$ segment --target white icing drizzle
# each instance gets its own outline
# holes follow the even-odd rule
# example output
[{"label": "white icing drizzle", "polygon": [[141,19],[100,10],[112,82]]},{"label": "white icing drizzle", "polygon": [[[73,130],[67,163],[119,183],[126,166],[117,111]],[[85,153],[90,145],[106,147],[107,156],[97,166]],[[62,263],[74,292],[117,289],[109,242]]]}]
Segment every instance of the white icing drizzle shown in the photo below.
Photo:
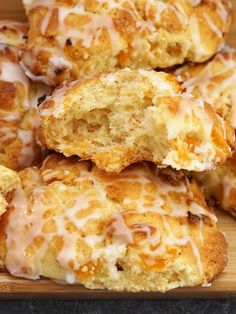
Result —
[{"label": "white icing drizzle", "polygon": [[27,77],[24,73],[19,64],[14,63],[9,61],[4,61],[6,62],[2,62],[1,65],[0,80],[2,80],[10,82],[15,81],[19,81],[23,83],[27,88],[29,84],[29,81]]},{"label": "white icing drizzle", "polygon": [[[203,43],[198,21],[195,7],[201,3],[201,1],[190,1],[189,5],[194,8],[186,8],[193,12],[188,14],[184,4],[179,1],[175,3],[171,3],[161,0],[144,0],[142,14],[135,1],[127,0],[97,0],[94,4],[96,13],[89,9],[86,0],[82,0],[66,5],[62,3],[58,4],[55,0],[37,0],[31,1],[25,0],[24,3],[28,14],[34,9],[40,7],[47,8],[40,26],[41,35],[47,37],[47,33],[53,13],[58,12],[58,24],[54,46],[44,47],[28,44],[27,52],[24,54],[23,61],[25,71],[28,76],[38,81],[42,81],[48,84],[55,85],[56,73],[58,69],[63,70],[63,76],[66,80],[70,78],[70,73],[77,64],[67,56],[64,49],[68,38],[72,44],[80,47],[81,57],[85,62],[94,56],[92,47],[99,46],[104,38],[104,33],[110,44],[110,55],[109,55],[111,67],[116,68],[119,63],[118,57],[120,52],[127,52],[128,44],[122,33],[116,24],[116,11],[126,15],[130,22],[130,27],[129,31],[131,35],[129,46],[131,59],[140,54],[140,50],[143,49],[143,42],[139,39],[144,37],[150,47],[148,52],[152,60],[156,52],[151,51],[152,42],[158,41],[159,29],[162,23],[162,19],[165,13],[173,13],[183,30],[190,33],[191,40],[185,43],[185,50],[188,51],[192,45],[195,47],[196,55],[206,55],[208,51],[207,47]],[[46,75],[38,76],[32,73],[37,55],[42,49],[50,54]],[[225,4],[220,0],[216,4],[216,11],[224,23],[227,23],[228,15],[228,11]],[[221,32],[215,25],[208,15],[203,15],[213,33],[215,33],[219,39],[219,46],[222,41],[222,36]],[[73,17],[77,17],[81,22],[67,24],[67,19]],[[81,66],[81,76],[90,76]],[[148,69],[153,66],[147,64],[144,68]]]},{"label": "white icing drizzle", "polygon": [[6,142],[14,140],[16,137],[16,128],[10,127],[1,127],[0,130],[0,142],[1,144],[5,144]]},{"label": "white icing drizzle", "polygon": [[207,23],[211,30],[215,33],[217,37],[222,38],[223,36],[221,31],[219,30],[215,24],[211,19],[208,14],[204,13],[203,14],[203,15]]},{"label": "white icing drizzle", "polygon": [[204,103],[201,99],[197,100],[191,96],[182,94],[180,97],[179,108],[178,112],[175,115],[175,119],[171,125],[169,125],[168,132],[168,139],[172,139],[177,138],[181,131],[184,124],[184,120],[188,119],[190,125],[192,124],[193,114],[197,117],[202,121],[204,121],[204,125],[206,126],[204,129],[205,134],[204,137],[208,141],[210,141],[212,131],[213,123],[212,119],[211,119],[207,113],[204,108]]},{"label": "white icing drizzle", "polygon": [[[193,121],[198,119],[202,126],[201,130],[202,134],[201,139],[199,136],[199,142],[196,144],[189,142],[185,148],[185,152],[188,157],[188,163],[180,165],[182,162],[179,156],[180,150],[173,148],[164,158],[162,162],[163,165],[169,165],[178,169],[184,166],[184,169],[190,170],[194,168],[197,171],[201,171],[215,168],[216,152],[213,140],[212,142],[213,119],[207,111],[205,107],[205,103],[201,99],[197,99],[187,92],[188,93],[170,95],[179,105],[178,110],[174,112],[170,112],[169,115],[165,114],[160,117],[161,114],[156,107],[152,106],[147,108],[147,113],[144,122],[146,130],[147,129],[156,127],[155,120],[159,121],[163,118],[163,123],[166,127],[168,136],[168,140],[174,142],[181,139],[184,124],[184,133],[191,135],[193,128]],[[223,121],[218,117],[222,126],[224,133],[225,131],[225,126]],[[155,101],[158,105],[158,96]],[[156,141],[154,137],[152,141]],[[155,144],[158,145],[158,140]]]},{"label": "white icing drizzle", "polygon": [[25,164],[30,165],[31,165],[34,158],[34,151],[32,146],[33,142],[33,135],[31,130],[27,131],[20,129],[18,131],[18,136],[21,141],[23,146],[22,147],[18,157],[18,162],[20,166],[24,166]]},{"label": "white icing drizzle", "polygon": [[2,118],[2,120],[7,122],[20,121],[21,117],[21,114],[18,112],[14,112],[9,114],[8,114]]},{"label": "white icing drizzle", "polygon": [[[185,66],[176,71],[176,75],[182,75],[187,76],[183,84],[189,94],[190,93],[202,97],[205,101],[209,103],[215,107],[223,117],[228,119],[232,126],[236,129],[236,117],[235,108],[236,96],[235,92],[236,84],[236,54],[234,49],[225,48],[215,56],[213,60],[209,62],[195,75],[191,76],[188,70],[188,66]],[[227,110],[227,103],[229,104],[229,108]],[[219,82],[220,76],[222,79],[220,83]]]},{"label": "white icing drizzle", "polygon": [[[223,1],[217,1],[217,11],[221,19],[224,23],[228,23],[227,22],[229,16],[229,12],[228,11],[222,2]],[[228,5],[231,9],[232,7],[232,6],[231,2],[228,2]]]},{"label": "white icing drizzle", "polygon": [[200,27],[199,22],[196,16],[192,14],[189,20],[189,25],[191,33],[191,36],[193,40],[193,44],[195,49],[195,52],[197,56],[205,55],[207,52],[207,48],[205,44],[204,46],[204,42],[202,39],[200,31]]},{"label": "white icing drizzle", "polygon": [[[35,154],[34,147],[37,143],[40,147],[42,151],[46,150],[37,141],[36,131],[39,126],[39,118],[37,106],[37,99],[42,95],[50,93],[50,88],[45,86],[44,84],[36,84],[31,82],[18,63],[18,55],[20,50],[18,48],[0,44],[0,49],[1,53],[0,58],[0,81],[11,82],[15,90],[15,96],[12,100],[11,106],[12,106],[11,110],[6,110],[0,107],[0,121],[2,125],[0,129],[0,140],[1,148],[8,153],[8,145],[11,145],[13,141],[20,141],[20,143],[13,144],[12,149],[16,144],[16,149],[18,149],[18,155],[14,157],[14,152],[13,150],[13,157],[10,148],[9,155],[15,159],[16,157],[17,168],[21,169],[28,166],[31,166],[36,156]],[[9,53],[14,54],[15,62],[12,61],[8,56]]]},{"label": "white icing drizzle", "polygon": [[[16,84],[16,83],[21,84],[24,91],[25,96],[23,100],[23,104],[22,104],[25,109],[28,109],[30,106],[28,97],[28,90],[30,86],[30,83],[28,78],[20,66],[18,62],[19,58],[19,54],[20,50],[18,48],[10,46],[5,45],[0,43],[0,50],[1,54],[0,59],[0,80],[13,83]],[[8,54],[8,50],[12,54],[14,54],[15,60],[15,62],[9,59]]]},{"label": "white icing drizzle", "polygon": [[[201,219],[203,215],[207,216],[215,222],[216,218],[211,212],[194,201],[192,191],[182,180],[178,179],[171,169],[168,173],[176,183],[172,186],[164,181],[158,168],[154,173],[146,164],[125,170],[118,176],[100,181],[93,171],[89,173],[84,163],[80,162],[72,164],[66,159],[61,159],[57,164],[57,169],[45,167],[41,175],[33,168],[25,170],[23,178],[30,178],[31,182],[22,182],[31,189],[27,193],[21,188],[16,190],[10,206],[14,207],[10,214],[7,229],[7,248],[6,265],[11,274],[37,280],[43,273],[42,262],[51,242],[55,236],[62,238],[62,246],[56,258],[57,262],[65,271],[65,279],[69,284],[79,280],[75,273],[93,273],[100,258],[106,263],[111,278],[115,280],[120,276],[116,266],[117,261],[123,258],[127,251],[135,242],[136,234],[143,234],[143,239],[136,243],[137,251],[137,258],[141,259],[142,253],[147,256],[144,261],[146,265],[154,266],[160,255],[167,258],[173,252],[169,248],[181,248],[189,243],[192,248],[192,252],[196,259],[196,264],[200,272],[204,277],[199,247],[190,233],[187,225],[179,224],[182,234],[178,237],[174,234],[169,221],[170,217],[177,218],[187,218],[189,211]],[[112,201],[112,196],[107,193],[106,189],[111,183],[120,186],[124,184],[137,184],[141,188],[138,196],[135,200],[127,194],[126,198],[117,203]],[[153,221],[151,225],[138,220],[128,224],[125,215],[136,215],[153,214],[162,219],[165,237]],[[96,233],[88,231],[91,226],[96,227],[103,219],[109,223],[102,232]],[[88,258],[82,255],[77,248],[78,241],[87,247],[86,251],[91,252]],[[65,184],[56,178],[69,178],[73,174],[72,185]],[[201,244],[203,237],[202,232],[203,222],[199,226],[199,236]],[[45,160],[45,165],[55,156],[50,156]],[[70,232],[67,223],[73,224],[73,228]],[[52,182],[48,185],[42,184],[42,180]],[[40,245],[34,248],[35,241],[39,241]],[[52,229],[46,231],[49,222]],[[74,170],[79,171],[79,175],[75,175]],[[51,211],[53,211],[51,215],[47,215]],[[109,236],[111,241],[107,242]]]},{"label": "white icing drizzle", "polygon": [[192,3],[193,8],[195,6],[199,6],[197,5],[201,4],[202,0],[190,0],[191,5]]}]

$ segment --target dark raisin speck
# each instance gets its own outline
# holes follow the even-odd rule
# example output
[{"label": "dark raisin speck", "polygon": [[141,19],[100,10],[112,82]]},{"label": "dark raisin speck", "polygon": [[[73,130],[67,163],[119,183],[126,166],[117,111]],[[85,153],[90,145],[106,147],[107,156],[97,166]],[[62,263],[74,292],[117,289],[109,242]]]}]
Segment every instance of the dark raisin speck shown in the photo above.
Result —
[{"label": "dark raisin speck", "polygon": [[91,172],[93,167],[93,163],[90,161],[88,161],[87,166],[88,173],[89,172]]},{"label": "dark raisin speck", "polygon": [[40,97],[37,99],[37,106],[38,106],[46,99],[47,95],[44,95]]},{"label": "dark raisin speck", "polygon": [[56,75],[59,75],[64,72],[65,68],[56,68],[54,71]]},{"label": "dark raisin speck", "polygon": [[202,217],[200,217],[191,213],[189,210],[187,214],[188,214],[188,219],[190,223],[200,222],[198,221],[202,220]]},{"label": "dark raisin speck", "polygon": [[187,177],[190,183],[192,183],[194,179],[193,176],[189,175],[187,175]]},{"label": "dark raisin speck", "polygon": [[117,262],[116,265],[115,265],[118,271],[124,271],[123,267],[119,264]]},{"label": "dark raisin speck", "polygon": [[66,45],[68,46],[72,45],[72,42],[70,38],[67,38],[66,41]]}]

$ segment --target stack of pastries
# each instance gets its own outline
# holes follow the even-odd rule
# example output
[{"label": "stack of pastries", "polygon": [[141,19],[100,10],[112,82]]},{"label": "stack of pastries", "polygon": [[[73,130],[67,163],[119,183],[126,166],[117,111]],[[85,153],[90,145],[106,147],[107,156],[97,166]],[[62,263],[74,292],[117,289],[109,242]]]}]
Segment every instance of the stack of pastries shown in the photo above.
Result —
[{"label": "stack of pastries", "polygon": [[23,0],[29,24],[10,21],[0,21],[0,264],[14,276],[37,280],[42,276],[72,284],[78,283],[92,289],[107,289],[121,291],[167,291],[174,288],[200,285],[209,286],[227,265],[227,240],[218,227],[214,206],[236,214],[236,158],[235,150],[236,108],[236,50],[224,45],[232,23],[232,8],[229,0],[82,0]]}]

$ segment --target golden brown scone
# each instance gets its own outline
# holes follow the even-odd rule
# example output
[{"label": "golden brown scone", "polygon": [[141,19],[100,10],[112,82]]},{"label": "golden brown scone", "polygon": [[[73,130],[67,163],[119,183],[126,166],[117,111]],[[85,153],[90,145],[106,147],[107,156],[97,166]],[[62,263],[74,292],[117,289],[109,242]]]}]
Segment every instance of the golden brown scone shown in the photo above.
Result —
[{"label": "golden brown scone", "polygon": [[26,35],[28,31],[28,24],[20,22],[18,22],[10,20],[0,20],[0,43],[2,43],[15,46],[21,48],[24,46],[25,42]]},{"label": "golden brown scone", "polygon": [[234,153],[233,157],[227,160],[226,163],[216,168],[216,170],[210,171],[205,171],[201,173],[194,173],[194,176],[200,184],[209,203],[209,204],[220,207],[220,208],[230,212],[232,215],[236,216],[236,153]]},{"label": "golden brown scone", "polygon": [[127,67],[134,69],[146,69],[165,68],[177,64],[181,64],[186,60],[194,62],[204,62],[214,55],[224,43],[231,24],[231,5],[229,0],[206,0],[202,1],[186,0],[103,0],[93,1],[65,0],[59,1],[25,0],[24,2],[29,21],[30,28],[27,49],[23,58],[23,64],[28,75],[35,80],[43,81],[48,84],[57,85],[65,80],[74,80],[79,78],[90,77],[102,72],[113,71]]},{"label": "golden brown scone", "polygon": [[234,132],[213,110],[211,106],[183,92],[175,76],[161,72],[123,69],[114,73],[104,74],[94,78],[64,84],[64,87],[59,89],[41,105],[42,139],[48,148],[62,153],[66,156],[77,155],[84,159],[92,159],[98,167],[109,172],[119,172],[131,163],[144,160],[151,161],[159,165],[172,167],[178,169],[201,171],[214,168],[216,164],[222,164],[231,153],[229,142],[234,141]]},{"label": "golden brown scone", "polygon": [[[181,75],[184,82],[183,84],[189,93],[201,98],[213,105],[219,115],[220,115],[231,124],[234,129],[236,129],[236,53],[235,49],[226,47],[211,60],[207,63],[199,65],[187,65],[177,70],[175,75]],[[234,154],[233,158],[229,159],[225,164],[212,171],[206,171],[194,174],[195,178],[198,180],[202,187],[208,200],[213,204],[236,215],[236,154]]]},{"label": "golden brown scone", "polygon": [[20,187],[20,179],[18,175],[13,171],[5,167],[0,165],[0,215],[2,215],[4,211],[5,212],[7,204],[6,198],[8,193]]},{"label": "golden brown scone", "polygon": [[118,175],[107,174],[99,170],[90,162],[80,161],[75,157],[67,158],[57,155],[49,155],[41,168],[28,168],[19,173],[23,188],[17,189],[9,202],[8,210],[1,220],[0,251],[5,265],[12,275],[33,279],[43,276],[72,283],[80,283],[89,288],[103,288],[115,290],[143,291],[165,291],[178,287],[206,284],[213,281],[226,265],[226,241],[222,233],[218,230],[214,213],[206,204],[201,192],[194,181],[189,181],[182,173],[169,169],[158,169],[153,165],[142,163],[131,166]]},{"label": "golden brown scone", "polygon": [[15,47],[2,44],[0,44],[0,164],[8,167],[14,170],[20,170],[32,165],[37,164],[41,161],[46,150],[38,140],[37,131],[40,124],[37,106],[37,98],[43,95],[49,93],[49,88],[42,84],[34,83],[30,81],[23,71],[19,64],[19,49]]},{"label": "golden brown scone", "polygon": [[184,82],[183,86],[188,90],[186,91],[198,97],[201,97],[205,101],[211,104],[216,110],[219,115],[220,115],[230,123],[235,130],[236,128],[236,50],[228,47],[226,47],[220,52],[210,61],[206,63],[197,65],[191,64],[178,69],[175,73],[177,75],[181,75]]}]

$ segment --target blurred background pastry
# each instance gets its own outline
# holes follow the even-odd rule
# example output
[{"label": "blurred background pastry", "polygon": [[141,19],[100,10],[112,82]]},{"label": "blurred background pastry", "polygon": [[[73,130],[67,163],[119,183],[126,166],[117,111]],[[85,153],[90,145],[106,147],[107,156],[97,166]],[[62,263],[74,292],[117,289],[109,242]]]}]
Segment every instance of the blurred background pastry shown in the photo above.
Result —
[{"label": "blurred background pastry", "polygon": [[[12,25],[8,22],[5,30],[5,28],[0,26],[0,164],[15,170],[20,170],[24,168],[41,162],[44,157],[46,151],[38,139],[38,135],[39,119],[37,106],[39,98],[50,93],[51,88],[41,83],[34,83],[26,76],[20,65],[20,55],[22,50],[17,47],[22,46],[22,38],[25,30],[20,23],[13,23]],[[16,34],[12,34],[11,29],[15,30]],[[5,42],[6,29],[8,34]],[[9,45],[8,43],[14,43],[14,45]],[[16,30],[19,25],[19,31]],[[14,37],[16,35],[19,37]]]},{"label": "blurred background pastry", "polygon": [[[186,65],[177,70],[175,74],[182,77],[183,81],[183,85],[187,92],[191,93],[197,97],[201,98],[211,104],[219,115],[231,124],[235,131],[236,128],[236,50],[226,46],[223,50],[216,54],[212,60],[206,63],[197,65],[193,64]],[[233,158],[227,160],[225,164],[212,171],[208,171],[194,174],[195,177],[201,185],[210,204],[221,208],[230,212],[234,215],[236,215],[236,154],[234,153]]]},{"label": "blurred background pastry", "polygon": [[9,20],[0,20],[0,43],[6,43],[4,44],[16,46],[23,49],[28,31],[28,25],[29,24],[20,22]]},{"label": "blurred background pastry", "polygon": [[85,77],[90,77],[102,72],[113,71],[126,67],[133,69],[147,69],[164,68],[178,64],[182,64],[184,61],[203,62],[212,57],[222,46],[230,29],[232,16],[230,1],[224,0],[215,1],[211,0],[204,1],[180,0],[138,0],[134,1],[126,0],[110,1],[106,0],[92,1],[71,1],[67,0],[59,1],[25,0],[24,2],[29,22],[29,31],[27,45],[22,62],[26,72],[32,79],[42,81],[48,84],[57,85],[65,80],[72,80]]}]

